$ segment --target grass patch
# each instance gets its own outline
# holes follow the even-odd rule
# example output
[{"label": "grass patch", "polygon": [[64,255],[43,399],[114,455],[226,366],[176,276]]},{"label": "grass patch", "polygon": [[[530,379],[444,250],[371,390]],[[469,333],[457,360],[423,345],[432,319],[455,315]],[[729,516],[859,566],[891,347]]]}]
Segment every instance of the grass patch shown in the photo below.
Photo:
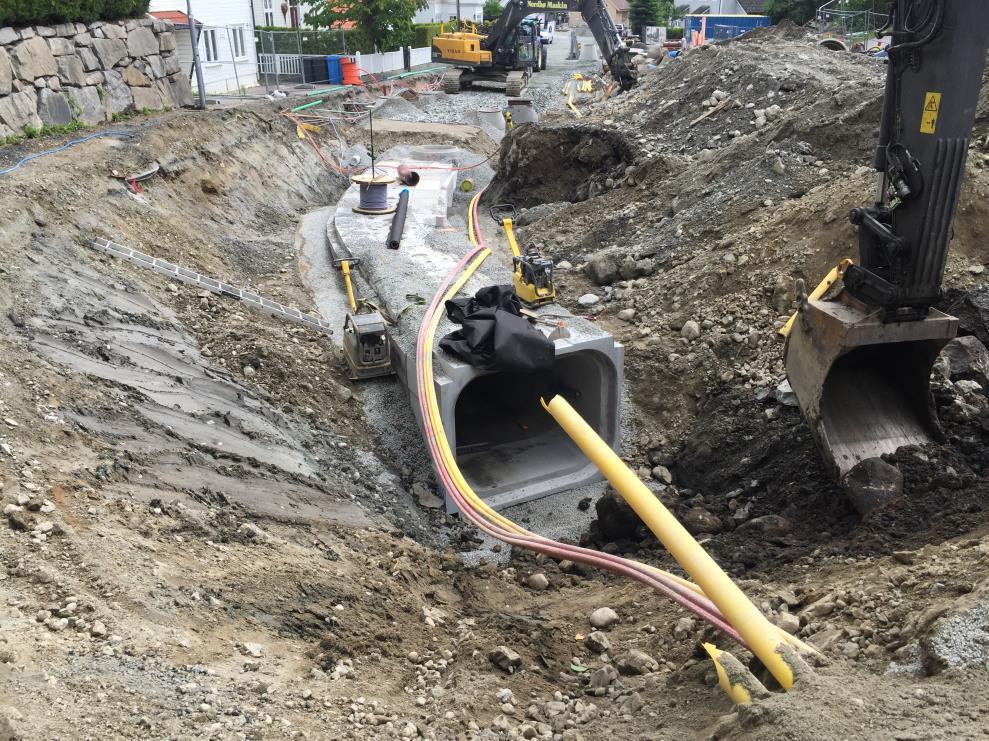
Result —
[{"label": "grass patch", "polygon": [[4,146],[16,144],[28,140],[38,139],[44,137],[65,135],[92,128],[81,121],[74,121],[70,123],[62,125],[52,125],[44,124],[40,127],[29,125],[25,126],[21,134],[9,135],[0,139],[0,146]]}]

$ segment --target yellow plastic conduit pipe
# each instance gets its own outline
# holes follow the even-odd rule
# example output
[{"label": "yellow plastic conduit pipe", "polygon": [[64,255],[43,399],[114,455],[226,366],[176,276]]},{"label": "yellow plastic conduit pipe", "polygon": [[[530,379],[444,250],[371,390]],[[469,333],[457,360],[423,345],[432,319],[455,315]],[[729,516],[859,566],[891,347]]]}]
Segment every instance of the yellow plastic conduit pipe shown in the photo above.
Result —
[{"label": "yellow plastic conduit pipe", "polygon": [[[493,510],[473,490],[467,482],[457,464],[448,443],[435,395],[435,389],[432,384],[426,384],[427,412],[437,433],[437,444],[446,469],[471,507],[490,522],[516,534],[547,540],[542,536],[531,532]],[[490,254],[490,250],[486,250],[477,256],[444,296],[444,300],[453,299],[473,273]],[[629,560],[631,564],[644,568],[662,577],[675,582],[705,597],[705,591],[695,583],[654,566]],[[766,621],[767,625],[783,640],[802,651],[814,654],[820,653],[811,646]],[[473,197],[468,210],[468,234],[472,244],[477,245],[473,216],[477,202],[483,191]],[[439,312],[426,331],[425,346],[431,349],[440,317]],[[432,352],[426,352],[423,365],[426,378],[432,378]]]},{"label": "yellow plastic conduit pipe", "polygon": [[599,469],[684,569],[703,590],[783,688],[788,690],[793,686],[794,672],[779,650],[786,645],[778,631],[750,601],[732,580],[665,507],[565,399],[557,395],[548,404],[543,400],[543,405],[584,453]]}]

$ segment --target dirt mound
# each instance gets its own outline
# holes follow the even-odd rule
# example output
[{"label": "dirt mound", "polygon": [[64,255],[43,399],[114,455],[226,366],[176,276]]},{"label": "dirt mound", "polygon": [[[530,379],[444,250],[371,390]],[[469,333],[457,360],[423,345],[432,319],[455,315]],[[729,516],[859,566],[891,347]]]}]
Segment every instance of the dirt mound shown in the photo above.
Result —
[{"label": "dirt mound", "polygon": [[521,208],[559,201],[582,201],[594,196],[613,186],[614,181],[623,177],[627,167],[634,158],[634,148],[621,134],[602,131],[596,128],[570,127],[556,129],[522,124],[502,141],[496,177],[486,198],[490,203],[508,201]]}]

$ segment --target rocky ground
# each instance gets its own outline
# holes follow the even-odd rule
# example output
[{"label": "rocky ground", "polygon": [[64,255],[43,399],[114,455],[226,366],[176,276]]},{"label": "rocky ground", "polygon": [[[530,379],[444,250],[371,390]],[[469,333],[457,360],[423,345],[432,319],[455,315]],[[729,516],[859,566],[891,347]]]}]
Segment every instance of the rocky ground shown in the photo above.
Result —
[{"label": "rocky ground", "polygon": [[[542,241],[561,263],[562,301],[594,316],[626,343],[632,424],[624,452],[776,623],[813,641],[830,659],[794,691],[735,710],[717,686],[699,642],[719,638],[657,595],[608,575],[515,552],[506,564],[466,568],[456,554],[472,537],[454,520],[417,504],[414,482],[387,462],[332,338],[263,316],[96,252],[85,245],[96,234],[313,312],[295,232],[302,215],[335,202],[345,184],[267,103],[208,113],[176,112],[126,125],[130,138],[102,138],[35,161],[0,180],[0,498],[0,738],[820,738],[983,738],[989,710],[987,662],[986,371],[978,356],[941,363],[935,394],[950,437],[946,445],[896,455],[905,482],[903,506],[863,522],[828,481],[806,430],[784,390],[775,330],[789,309],[793,278],[814,280],[855,243],[843,212],[866,198],[870,177],[863,169],[876,123],[880,70],[867,60],[824,53],[792,32],[700,50],[644,72],[639,90],[514,132],[502,145],[496,189],[530,209],[524,235]],[[987,341],[981,232],[985,220],[984,117],[972,155],[948,279],[966,334]],[[667,561],[633,519],[606,496],[586,541],[661,564]],[[443,134],[395,129],[389,143],[443,143]],[[137,192],[117,178],[153,163],[161,170]],[[52,143],[38,142],[0,151],[3,164]],[[544,77],[546,90],[558,90],[571,71],[561,65]],[[418,104],[417,111],[444,110],[458,104],[447,99]],[[494,145],[479,131],[471,146],[486,155]]]}]

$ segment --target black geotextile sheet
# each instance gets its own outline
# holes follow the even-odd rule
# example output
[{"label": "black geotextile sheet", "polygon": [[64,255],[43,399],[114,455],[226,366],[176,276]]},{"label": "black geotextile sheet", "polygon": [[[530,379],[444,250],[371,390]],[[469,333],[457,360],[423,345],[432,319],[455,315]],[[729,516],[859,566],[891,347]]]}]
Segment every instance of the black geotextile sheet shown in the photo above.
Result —
[{"label": "black geotextile sheet", "polygon": [[481,369],[508,372],[539,372],[552,370],[555,354],[555,344],[521,315],[521,304],[511,285],[496,285],[480,289],[473,297],[448,300],[445,304],[448,319],[462,327],[440,339],[440,347],[468,364]]}]

